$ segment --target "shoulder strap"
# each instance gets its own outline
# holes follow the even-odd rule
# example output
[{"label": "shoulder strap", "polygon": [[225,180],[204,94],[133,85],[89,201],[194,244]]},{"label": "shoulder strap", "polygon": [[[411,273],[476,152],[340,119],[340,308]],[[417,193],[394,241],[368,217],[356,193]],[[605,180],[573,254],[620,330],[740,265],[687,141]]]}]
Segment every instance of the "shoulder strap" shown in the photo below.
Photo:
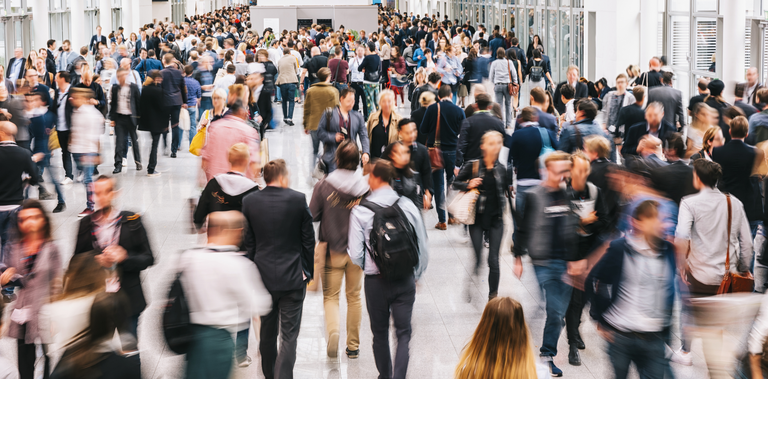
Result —
[{"label": "shoulder strap", "polygon": [[732,210],[730,194],[726,194],[728,212],[727,231],[727,242],[725,268],[725,275],[727,276],[730,272],[730,261],[729,263],[730,255],[730,240],[731,232],[732,214]]},{"label": "shoulder strap", "polygon": [[510,83],[514,82],[513,81],[511,72],[510,63],[508,59],[507,58],[506,63],[508,70],[508,72],[510,80]]},{"label": "shoulder strap", "polygon": [[546,147],[551,148],[552,148],[548,132],[545,128],[541,127],[536,127],[539,131],[541,137],[542,143],[542,148]]},{"label": "shoulder strap", "polygon": [[438,100],[437,105],[437,123],[435,133],[435,137],[434,144],[435,146],[439,146],[440,142],[440,136],[441,138],[440,131],[441,116],[440,109],[440,103]]},{"label": "shoulder strap", "polygon": [[372,202],[366,198],[362,200],[359,204],[361,206],[367,208],[373,212],[376,213],[376,211],[380,210],[385,207],[381,206]]},{"label": "shoulder strap", "polygon": [[337,67],[335,71],[335,76],[334,74],[335,80],[334,78],[333,83],[339,82],[338,81],[338,73],[341,61],[341,59],[337,59]]}]

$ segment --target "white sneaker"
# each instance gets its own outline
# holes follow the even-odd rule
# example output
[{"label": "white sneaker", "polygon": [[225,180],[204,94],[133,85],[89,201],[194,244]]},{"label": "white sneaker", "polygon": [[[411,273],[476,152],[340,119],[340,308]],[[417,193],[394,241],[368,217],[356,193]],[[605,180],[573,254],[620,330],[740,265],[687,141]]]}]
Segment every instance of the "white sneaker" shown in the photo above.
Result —
[{"label": "white sneaker", "polygon": [[681,349],[672,353],[670,360],[673,362],[686,366],[691,366],[693,362],[692,361],[692,355],[690,352],[686,353]]},{"label": "white sneaker", "polygon": [[245,368],[251,365],[252,363],[252,359],[249,357],[251,356],[246,356],[245,360],[237,365],[240,368]]},{"label": "white sneaker", "polygon": [[122,166],[124,167],[128,167],[126,166],[128,165],[127,158],[123,158],[122,162]]},{"label": "white sneaker", "polygon": [[157,171],[152,172],[154,173],[148,173],[147,176],[150,177],[157,177],[161,176],[161,172]]},{"label": "white sneaker", "polygon": [[63,185],[68,185],[73,183],[72,179],[69,179],[71,178],[65,176],[63,180],[62,180],[60,184]]}]

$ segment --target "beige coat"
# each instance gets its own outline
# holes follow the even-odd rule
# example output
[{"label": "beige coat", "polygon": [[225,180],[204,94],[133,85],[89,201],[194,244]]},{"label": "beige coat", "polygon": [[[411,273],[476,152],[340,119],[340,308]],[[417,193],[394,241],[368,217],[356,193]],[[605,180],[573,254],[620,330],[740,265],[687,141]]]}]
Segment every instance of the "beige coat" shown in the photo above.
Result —
[{"label": "beige coat", "polygon": [[276,85],[292,83],[298,84],[299,67],[297,58],[292,55],[284,55],[278,62],[277,68],[278,70],[278,76],[276,80]]},{"label": "beige coat", "polygon": [[313,131],[317,129],[321,117],[327,108],[333,108],[339,105],[339,93],[337,89],[329,83],[323,82],[319,82],[312,85],[307,91],[305,99],[303,115],[303,124],[305,130]]},{"label": "beige coat", "polygon": [[[397,126],[399,122],[403,117],[393,110],[390,119],[389,137],[387,145],[395,142],[399,140]],[[380,109],[370,114],[366,124],[369,140],[372,139],[372,131],[379,123],[379,118],[381,114],[381,110]],[[371,147],[375,144],[371,140]],[[383,148],[381,152],[383,153]]]}]

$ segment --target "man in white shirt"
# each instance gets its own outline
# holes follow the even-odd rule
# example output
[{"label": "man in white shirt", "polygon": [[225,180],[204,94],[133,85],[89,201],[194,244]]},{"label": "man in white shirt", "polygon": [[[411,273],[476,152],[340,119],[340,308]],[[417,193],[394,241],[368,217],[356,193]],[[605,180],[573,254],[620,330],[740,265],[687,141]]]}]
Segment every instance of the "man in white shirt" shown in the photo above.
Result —
[{"label": "man in white shirt", "polygon": [[233,64],[228,64],[226,68],[226,75],[218,79],[214,84],[216,89],[221,88],[228,92],[228,88],[235,83],[236,79],[236,66]]},{"label": "man in white shirt", "polygon": [[[126,82],[129,84],[136,84],[140,92],[142,89],[142,84],[140,76],[138,72],[130,68],[131,60],[127,58],[123,58],[120,62],[119,66],[120,70],[125,70],[130,72],[126,75]],[[118,78],[117,73],[112,76],[109,84],[110,88],[118,83]]]},{"label": "man in white shirt", "polygon": [[73,109],[71,117],[71,127],[70,150],[76,161],[77,169],[84,173],[83,182],[86,190],[87,206],[78,216],[83,217],[93,213],[95,205],[91,184],[94,167],[99,162],[100,146],[100,138],[104,131],[104,118],[92,103],[94,93],[89,89],[76,88],[70,90],[70,98]]}]

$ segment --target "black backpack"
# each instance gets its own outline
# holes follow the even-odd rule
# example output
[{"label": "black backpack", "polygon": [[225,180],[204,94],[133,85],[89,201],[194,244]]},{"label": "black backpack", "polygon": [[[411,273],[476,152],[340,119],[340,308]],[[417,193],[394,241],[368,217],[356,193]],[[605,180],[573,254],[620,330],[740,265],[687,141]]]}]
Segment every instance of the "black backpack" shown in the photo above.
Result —
[{"label": "black backpack", "polygon": [[187,354],[192,338],[189,307],[185,297],[184,291],[181,282],[181,272],[179,272],[173,282],[170,289],[162,320],[164,335],[169,348],[176,354]]},{"label": "black backpack", "polygon": [[533,82],[540,82],[543,76],[543,68],[540,62],[538,65],[534,59],[533,63],[533,66],[531,66],[530,71],[530,80]]},{"label": "black backpack", "polygon": [[414,275],[414,268],[419,264],[419,250],[415,230],[396,201],[392,206],[384,207],[364,199],[360,205],[374,212],[373,223],[369,239],[370,247],[366,246],[380,273],[387,280],[392,281],[401,280]]}]

